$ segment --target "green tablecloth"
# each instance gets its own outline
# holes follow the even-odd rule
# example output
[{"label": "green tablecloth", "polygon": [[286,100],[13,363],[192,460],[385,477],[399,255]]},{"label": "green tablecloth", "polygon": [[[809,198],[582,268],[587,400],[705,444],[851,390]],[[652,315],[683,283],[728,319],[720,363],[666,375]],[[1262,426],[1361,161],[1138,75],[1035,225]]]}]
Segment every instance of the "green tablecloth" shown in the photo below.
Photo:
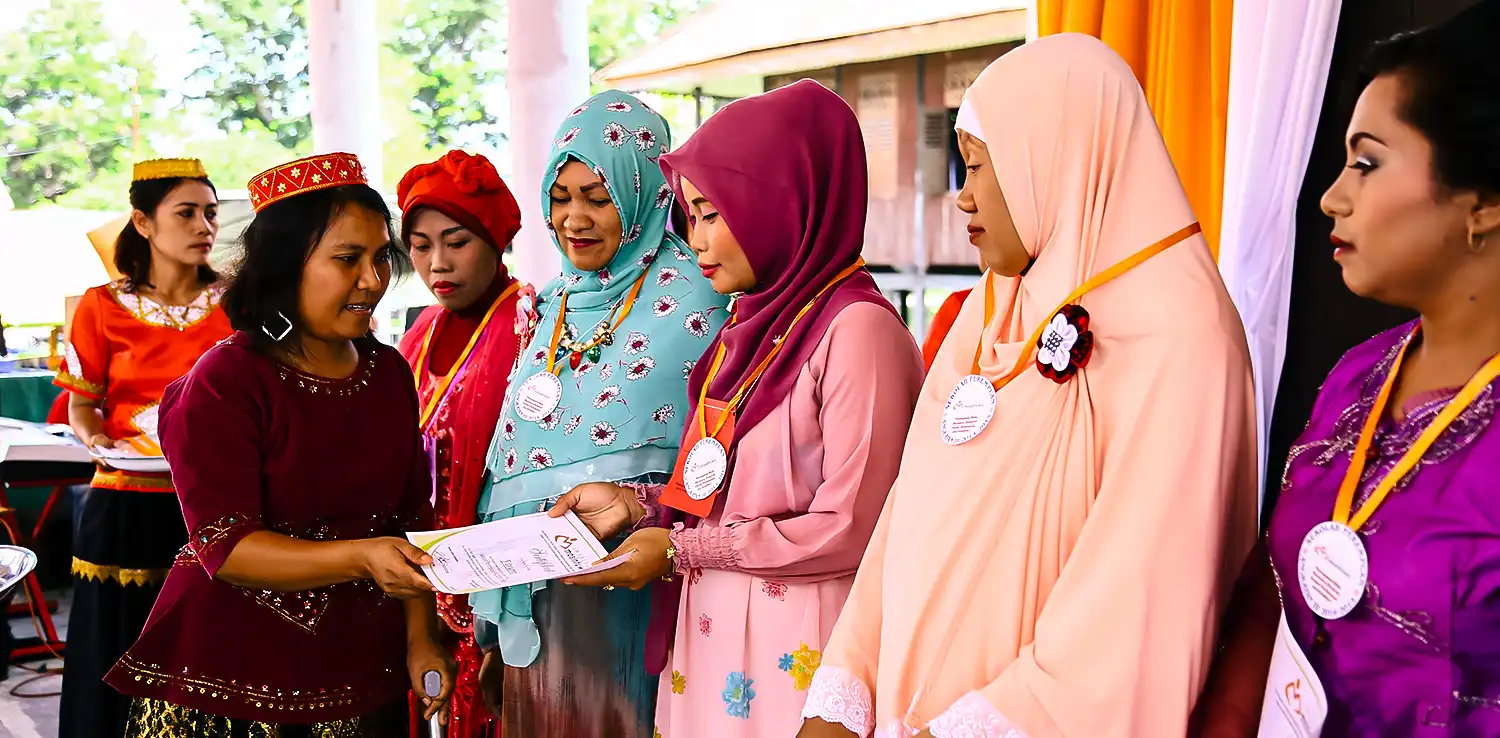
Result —
[{"label": "green tablecloth", "polygon": [[22,371],[14,373],[0,374],[0,417],[8,417],[33,422],[44,422],[52,404],[60,389],[51,383],[54,376],[53,372],[37,371]]}]

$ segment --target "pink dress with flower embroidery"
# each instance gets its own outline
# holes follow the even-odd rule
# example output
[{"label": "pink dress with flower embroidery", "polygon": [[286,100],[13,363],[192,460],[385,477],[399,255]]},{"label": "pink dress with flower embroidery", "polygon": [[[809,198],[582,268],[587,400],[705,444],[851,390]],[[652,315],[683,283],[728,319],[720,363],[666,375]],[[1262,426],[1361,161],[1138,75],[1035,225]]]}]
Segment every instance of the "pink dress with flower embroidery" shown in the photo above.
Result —
[{"label": "pink dress with flower embroidery", "polygon": [[923,372],[920,353],[906,328],[890,312],[872,304],[854,304],[836,317],[785,402],[736,442],[732,476],[712,515],[693,528],[673,531],[679,572],[685,579],[671,658],[662,675],[657,707],[657,729],[662,738],[792,736],[797,732],[806,695],[895,475]]}]

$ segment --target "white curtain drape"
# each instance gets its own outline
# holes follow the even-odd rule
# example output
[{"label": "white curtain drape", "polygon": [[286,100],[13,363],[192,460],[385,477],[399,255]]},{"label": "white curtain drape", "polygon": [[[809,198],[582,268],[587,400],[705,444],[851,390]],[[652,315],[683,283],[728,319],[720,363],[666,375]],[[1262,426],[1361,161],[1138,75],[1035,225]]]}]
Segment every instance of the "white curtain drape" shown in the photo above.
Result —
[{"label": "white curtain drape", "polygon": [[1237,0],[1234,9],[1228,112],[1220,265],[1226,283],[1245,325],[1254,369],[1259,433],[1259,461],[1263,479],[1280,471],[1266,469],[1266,443],[1284,356],[1292,277],[1296,211],[1323,100],[1342,0]]}]

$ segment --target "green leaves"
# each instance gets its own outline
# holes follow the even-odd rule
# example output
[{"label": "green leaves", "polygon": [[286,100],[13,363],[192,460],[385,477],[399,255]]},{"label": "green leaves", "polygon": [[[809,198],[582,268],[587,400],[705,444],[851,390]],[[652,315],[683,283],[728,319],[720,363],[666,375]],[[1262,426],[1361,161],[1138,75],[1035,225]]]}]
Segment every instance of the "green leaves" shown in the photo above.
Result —
[{"label": "green leaves", "polygon": [[154,69],[140,37],[120,39],[111,36],[100,24],[101,9],[99,0],[52,0],[28,14],[23,31],[0,36],[0,151],[3,155],[3,178],[17,207],[23,208],[54,199],[87,183],[100,171],[115,169],[131,143],[137,98],[132,89],[140,84],[140,117],[148,118],[159,96],[154,87]]},{"label": "green leaves", "polygon": [[483,98],[483,88],[501,81],[504,74],[505,4],[491,0],[402,0],[399,20],[387,47],[401,56],[413,66],[419,82],[408,108],[422,126],[426,147],[439,150],[452,147],[460,130],[473,126],[489,128],[484,138],[493,146],[505,137],[494,128],[500,123],[489,110]]},{"label": "green leaves", "polygon": [[[103,26],[103,0],[46,0],[25,18],[23,31],[0,36],[0,173],[18,209],[49,201],[75,207],[118,209],[124,204],[131,162],[139,157],[191,155],[202,158],[218,186],[237,190],[245,178],[274,162],[309,152],[312,139],[306,0],[185,0],[200,37],[193,52],[195,70],[182,82],[157,80],[151,51],[139,37],[120,37]],[[505,76],[506,1],[502,0],[378,0],[382,125],[384,129],[388,187],[410,166],[454,146],[499,145],[506,125],[489,106]],[[652,41],[678,21],[707,3],[703,0],[589,0],[590,62],[595,70]],[[222,140],[202,135],[203,118],[226,134]],[[152,151],[153,138],[165,149]]]},{"label": "green leaves", "polygon": [[187,81],[186,98],[211,102],[220,129],[233,133],[255,124],[272,133],[281,146],[292,151],[311,139],[311,106],[308,71],[308,40],[305,2],[281,0],[192,0],[190,6],[193,21],[203,34],[197,54],[200,64]]},{"label": "green leaves", "polygon": [[591,69],[597,70],[609,65],[659,37],[668,29],[706,4],[704,0],[590,0],[588,13],[590,24],[589,49]]}]

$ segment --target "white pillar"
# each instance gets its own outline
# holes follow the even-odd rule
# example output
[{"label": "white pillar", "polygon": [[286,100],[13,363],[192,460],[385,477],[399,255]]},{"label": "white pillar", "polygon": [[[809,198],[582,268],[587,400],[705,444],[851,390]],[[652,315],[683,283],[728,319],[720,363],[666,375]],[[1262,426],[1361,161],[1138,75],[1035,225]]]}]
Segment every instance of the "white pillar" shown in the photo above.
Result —
[{"label": "white pillar", "polygon": [[309,70],[314,148],[316,153],[344,151],[356,154],[363,163],[372,186],[381,189],[383,180],[382,149],[384,133],[380,115],[380,93],[378,63],[377,3],[372,0],[308,0],[309,46]]},{"label": "white pillar", "polygon": [[526,0],[508,3],[507,87],[510,99],[510,124],[509,141],[512,160],[510,187],[521,205],[523,227],[514,244],[517,277],[540,286],[560,274],[560,254],[550,231],[546,229],[541,209],[541,178],[551,151],[555,131],[565,116],[590,95],[587,0]]}]

